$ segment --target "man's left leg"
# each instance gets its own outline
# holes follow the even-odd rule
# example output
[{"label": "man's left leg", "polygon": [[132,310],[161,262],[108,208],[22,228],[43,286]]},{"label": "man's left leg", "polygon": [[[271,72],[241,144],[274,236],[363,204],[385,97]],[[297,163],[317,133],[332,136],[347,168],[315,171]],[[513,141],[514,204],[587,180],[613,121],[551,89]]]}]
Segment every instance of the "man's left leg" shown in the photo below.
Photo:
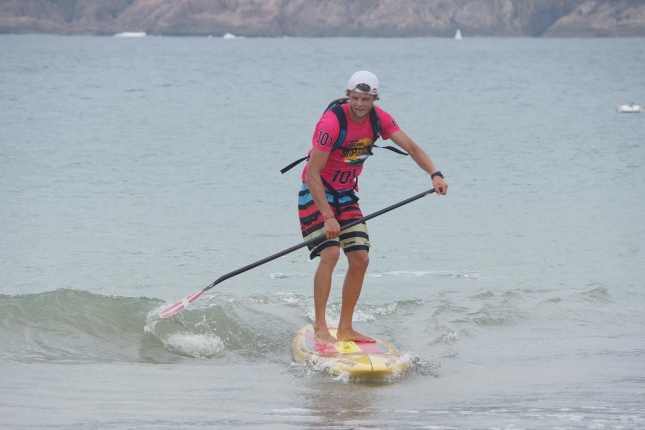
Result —
[{"label": "man's left leg", "polygon": [[368,342],[374,342],[374,339],[353,330],[352,320],[355,307],[360,295],[364,279],[369,262],[368,250],[357,250],[346,254],[348,259],[349,267],[344,282],[342,294],[342,305],[339,326],[337,332],[337,340],[348,340]]}]

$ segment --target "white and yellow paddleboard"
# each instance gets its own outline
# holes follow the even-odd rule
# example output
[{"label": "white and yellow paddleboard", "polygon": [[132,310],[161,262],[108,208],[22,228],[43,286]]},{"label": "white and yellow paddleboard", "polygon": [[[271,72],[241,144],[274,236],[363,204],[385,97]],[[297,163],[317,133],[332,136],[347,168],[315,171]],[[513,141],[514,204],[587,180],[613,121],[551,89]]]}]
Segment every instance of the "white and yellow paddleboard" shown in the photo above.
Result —
[{"label": "white and yellow paddleboard", "polygon": [[[406,362],[402,360],[400,352],[393,346],[379,339],[374,342],[339,341],[333,345],[320,344],[314,341],[314,333],[312,324],[308,324],[297,332],[292,344],[292,352],[296,363],[319,366],[336,374],[348,373],[350,377],[385,377],[404,372],[407,366]],[[336,336],[336,329],[330,329],[331,335]]]}]

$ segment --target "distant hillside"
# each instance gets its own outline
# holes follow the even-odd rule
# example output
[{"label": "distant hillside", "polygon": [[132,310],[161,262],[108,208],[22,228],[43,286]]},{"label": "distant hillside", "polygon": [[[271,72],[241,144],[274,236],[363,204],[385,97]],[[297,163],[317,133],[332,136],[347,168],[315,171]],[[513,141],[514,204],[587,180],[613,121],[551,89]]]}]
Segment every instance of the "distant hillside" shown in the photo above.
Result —
[{"label": "distant hillside", "polygon": [[154,35],[207,35],[220,36],[227,33],[250,37],[271,37],[288,36],[299,37],[358,36],[393,37],[434,36],[452,36],[458,27],[464,36],[529,36],[540,37],[645,36],[645,0],[0,0],[0,33],[34,33],[106,35],[129,31],[141,31]]}]

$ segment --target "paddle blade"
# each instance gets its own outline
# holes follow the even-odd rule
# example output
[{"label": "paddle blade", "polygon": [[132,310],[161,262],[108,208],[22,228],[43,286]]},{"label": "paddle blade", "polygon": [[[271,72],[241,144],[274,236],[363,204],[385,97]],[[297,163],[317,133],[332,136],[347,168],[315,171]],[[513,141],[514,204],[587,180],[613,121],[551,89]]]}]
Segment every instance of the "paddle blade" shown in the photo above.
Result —
[{"label": "paddle blade", "polygon": [[200,291],[191,295],[168,307],[164,309],[160,312],[160,318],[168,318],[182,310],[202,296],[206,290],[200,290]]}]

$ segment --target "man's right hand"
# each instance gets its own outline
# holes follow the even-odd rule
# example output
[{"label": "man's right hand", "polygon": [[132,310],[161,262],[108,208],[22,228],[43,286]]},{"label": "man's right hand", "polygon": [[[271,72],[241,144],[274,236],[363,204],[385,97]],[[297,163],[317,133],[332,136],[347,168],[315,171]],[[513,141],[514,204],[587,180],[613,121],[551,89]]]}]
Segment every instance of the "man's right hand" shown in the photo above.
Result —
[{"label": "man's right hand", "polygon": [[328,239],[332,239],[338,237],[340,234],[340,226],[338,222],[335,218],[336,217],[330,217],[325,220],[324,225],[327,240]]}]

